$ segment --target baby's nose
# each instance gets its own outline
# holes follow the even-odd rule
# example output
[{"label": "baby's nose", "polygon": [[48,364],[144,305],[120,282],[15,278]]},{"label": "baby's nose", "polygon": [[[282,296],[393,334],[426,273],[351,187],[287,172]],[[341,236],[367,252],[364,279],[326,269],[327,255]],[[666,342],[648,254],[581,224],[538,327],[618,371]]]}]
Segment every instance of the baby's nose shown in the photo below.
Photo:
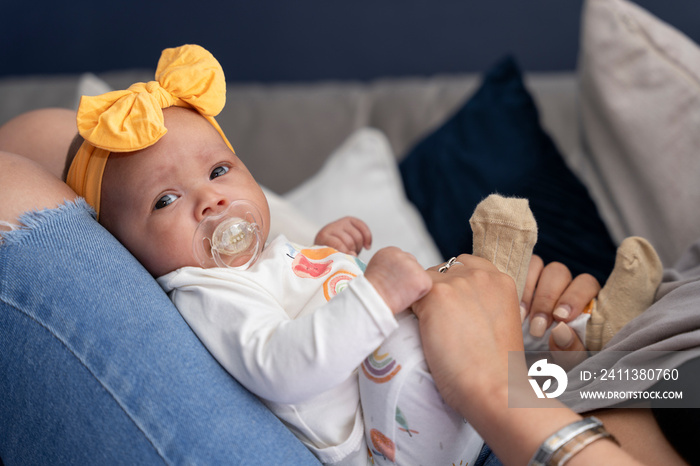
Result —
[{"label": "baby's nose", "polygon": [[207,216],[217,214],[226,209],[229,203],[225,196],[212,192],[204,195],[197,210],[198,212],[198,220],[200,220]]}]

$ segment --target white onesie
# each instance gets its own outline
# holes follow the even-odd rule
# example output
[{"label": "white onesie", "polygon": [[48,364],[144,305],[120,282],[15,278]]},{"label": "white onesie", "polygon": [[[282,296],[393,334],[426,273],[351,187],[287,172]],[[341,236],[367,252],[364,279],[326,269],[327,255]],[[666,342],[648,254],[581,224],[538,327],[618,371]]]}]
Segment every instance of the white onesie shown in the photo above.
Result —
[{"label": "white onesie", "polygon": [[356,368],[399,326],[390,310],[373,287],[363,276],[364,265],[353,257],[329,248],[301,248],[280,235],[270,243],[253,266],[245,271],[222,268],[182,268],[157,279],[192,329],[221,365],[244,386],[256,395],[325,463],[336,463],[362,447],[364,432]]},{"label": "white onesie", "polygon": [[359,259],[327,247],[300,247],[279,236],[266,246],[257,262],[249,270],[185,267],[160,277],[158,281],[198,337],[222,366],[244,386],[259,397],[323,463],[368,465],[368,457],[375,464],[392,463],[418,465],[473,463],[484,443],[469,424],[444,403],[436,389],[425,364],[415,317],[408,310],[395,318],[374,287],[362,276],[365,266]]}]

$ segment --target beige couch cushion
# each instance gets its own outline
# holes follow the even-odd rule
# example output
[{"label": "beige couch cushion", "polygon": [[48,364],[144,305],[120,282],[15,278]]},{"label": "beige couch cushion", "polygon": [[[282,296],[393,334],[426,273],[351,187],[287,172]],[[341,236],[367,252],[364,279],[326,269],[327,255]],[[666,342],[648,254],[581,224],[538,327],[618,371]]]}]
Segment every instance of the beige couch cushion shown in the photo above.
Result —
[{"label": "beige couch cushion", "polygon": [[[375,127],[385,134],[396,157],[400,159],[423,137],[445,121],[472,93],[481,81],[479,75],[461,75],[418,78],[398,78],[364,82],[337,82],[265,85],[233,84],[229,86],[226,107],[218,119],[238,154],[261,183],[280,193],[293,189],[319,170],[326,158],[354,132],[363,127]],[[527,84],[541,108],[542,123],[557,142],[566,158],[575,153],[578,142],[575,102],[576,85],[574,74],[535,75],[528,77]]]},{"label": "beige couch cushion", "polygon": [[582,43],[579,68],[582,124],[586,142],[597,177],[589,181],[603,217],[617,240],[630,235],[644,236],[652,242],[665,264],[670,266],[690,243],[700,237],[700,218],[697,214],[700,198],[700,48],[679,31],[664,23],[636,5],[625,0],[588,0],[584,8]]}]

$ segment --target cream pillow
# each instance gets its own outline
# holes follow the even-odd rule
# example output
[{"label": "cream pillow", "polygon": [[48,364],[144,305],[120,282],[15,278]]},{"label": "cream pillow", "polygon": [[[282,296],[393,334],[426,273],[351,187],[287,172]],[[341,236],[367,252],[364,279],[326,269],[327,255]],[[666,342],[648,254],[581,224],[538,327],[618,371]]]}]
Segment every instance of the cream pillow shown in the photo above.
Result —
[{"label": "cream pillow", "polygon": [[323,225],[347,215],[355,216],[366,222],[372,231],[373,239],[372,249],[361,253],[360,258],[367,261],[375,251],[386,246],[396,246],[413,254],[425,268],[442,262],[439,251],[427,230],[418,211],[406,198],[395,158],[386,137],[377,129],[363,128],[351,135],[327,160],[320,171],[300,186],[283,196],[288,201],[313,223]]},{"label": "cream pillow", "polygon": [[295,206],[290,202],[271,190],[263,186],[262,189],[267,199],[270,210],[270,231],[268,241],[283,233],[290,241],[304,245],[312,245],[316,235],[322,226],[312,221],[308,218]]},{"label": "cream pillow", "polygon": [[666,265],[671,265],[689,244],[700,237],[700,216],[696,213],[700,202],[700,48],[683,34],[634,4],[624,0],[588,0],[584,7],[579,68],[582,128],[585,144],[594,165],[599,185],[591,187],[602,214],[616,241],[631,235],[644,236],[652,242]]}]

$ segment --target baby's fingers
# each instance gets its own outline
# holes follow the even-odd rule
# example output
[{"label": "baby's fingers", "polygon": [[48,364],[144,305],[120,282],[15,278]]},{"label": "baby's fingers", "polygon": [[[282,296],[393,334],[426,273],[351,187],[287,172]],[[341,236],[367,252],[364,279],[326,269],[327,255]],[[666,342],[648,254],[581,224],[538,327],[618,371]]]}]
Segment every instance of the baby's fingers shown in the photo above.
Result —
[{"label": "baby's fingers", "polygon": [[355,242],[351,236],[345,232],[337,232],[332,235],[324,236],[324,245],[335,249],[338,251],[346,254],[355,255],[359,252],[356,248]]},{"label": "baby's fingers", "polygon": [[371,249],[372,239],[371,231],[368,226],[365,222],[357,218],[353,217],[348,217],[351,227],[349,232],[353,237],[355,244],[357,247],[358,253],[363,247],[366,249]]}]

